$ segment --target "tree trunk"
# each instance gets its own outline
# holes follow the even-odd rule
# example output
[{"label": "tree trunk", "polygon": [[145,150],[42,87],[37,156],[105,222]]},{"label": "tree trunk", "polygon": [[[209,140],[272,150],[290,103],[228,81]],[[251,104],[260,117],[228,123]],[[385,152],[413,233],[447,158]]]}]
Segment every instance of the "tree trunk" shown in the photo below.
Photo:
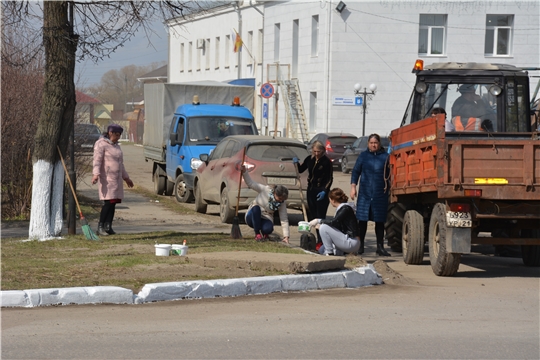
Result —
[{"label": "tree trunk", "polygon": [[30,218],[29,238],[41,240],[61,235],[62,226],[62,205],[64,181],[64,171],[57,152],[57,144],[65,155],[68,144],[69,135],[72,129],[76,102],[75,93],[74,74],[78,36],[73,33],[73,24],[68,17],[70,3],[63,1],[44,1],[43,37],[46,63],[41,115],[36,132],[33,159],[33,175],[32,206]]}]

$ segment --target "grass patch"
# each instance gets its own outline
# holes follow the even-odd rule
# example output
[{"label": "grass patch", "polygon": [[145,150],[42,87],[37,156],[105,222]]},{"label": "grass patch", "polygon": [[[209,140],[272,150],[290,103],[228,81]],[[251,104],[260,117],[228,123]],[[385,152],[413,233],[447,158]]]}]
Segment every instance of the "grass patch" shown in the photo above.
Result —
[{"label": "grass patch", "polygon": [[9,238],[1,240],[1,278],[2,290],[18,290],[44,288],[89,286],[118,286],[130,289],[137,293],[146,283],[178,281],[275,275],[282,274],[265,270],[210,267],[203,267],[189,263],[189,258],[175,256],[165,257],[155,256],[155,243],[180,244],[185,238],[189,246],[189,254],[228,251],[251,251],[281,253],[303,253],[297,249],[293,249],[276,242],[257,243],[252,240],[233,240],[222,234],[191,234],[168,231],[164,232],[109,236],[99,241],[87,241],[83,235],[67,236],[61,239],[40,242]]}]

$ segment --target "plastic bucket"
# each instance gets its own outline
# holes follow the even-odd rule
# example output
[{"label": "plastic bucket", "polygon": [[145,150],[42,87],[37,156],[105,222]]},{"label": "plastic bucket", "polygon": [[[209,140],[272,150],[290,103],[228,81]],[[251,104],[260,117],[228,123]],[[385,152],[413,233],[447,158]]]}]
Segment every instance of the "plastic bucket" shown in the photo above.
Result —
[{"label": "plastic bucket", "polygon": [[155,244],[155,255],[158,256],[169,256],[169,253],[171,249],[171,245],[167,244]]},{"label": "plastic bucket", "polygon": [[298,232],[302,234],[305,234],[310,233],[310,227],[309,222],[305,221],[300,221],[298,224]]},{"label": "plastic bucket", "polygon": [[188,246],[184,245],[179,245],[173,244],[172,247],[172,253],[173,255],[186,256],[188,251]]}]

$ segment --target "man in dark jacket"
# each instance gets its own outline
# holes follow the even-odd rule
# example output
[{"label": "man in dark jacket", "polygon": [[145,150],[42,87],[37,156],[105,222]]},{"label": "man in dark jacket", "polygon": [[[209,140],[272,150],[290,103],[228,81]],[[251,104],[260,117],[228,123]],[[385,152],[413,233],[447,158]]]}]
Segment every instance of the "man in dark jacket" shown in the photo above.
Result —
[{"label": "man in dark jacket", "polygon": [[[368,150],[361,153],[356,162],[351,175],[351,188],[350,197],[354,200],[358,195],[357,202],[356,218],[358,219],[358,223],[360,239],[360,247],[359,254],[363,253],[365,236],[367,231],[367,221],[375,221],[375,230],[377,241],[377,248],[376,253],[381,256],[391,256],[384,248],[384,225],[387,215],[389,188],[389,184],[388,180],[390,175],[388,160],[389,155],[381,145],[380,135],[376,134],[369,135],[368,146]],[[358,194],[356,188],[359,178],[360,180],[360,190]]]}]

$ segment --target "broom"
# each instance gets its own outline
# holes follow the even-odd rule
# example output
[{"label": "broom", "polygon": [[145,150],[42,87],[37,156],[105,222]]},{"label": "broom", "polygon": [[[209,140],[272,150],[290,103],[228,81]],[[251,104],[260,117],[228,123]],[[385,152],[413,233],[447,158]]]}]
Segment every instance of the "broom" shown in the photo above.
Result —
[{"label": "broom", "polygon": [[62,155],[60,149],[57,144],[58,152],[60,156],[62,164],[66,174],[71,189],[79,211],[80,219],[82,230],[87,240],[100,240],[98,236],[92,231],[87,221],[84,217],[81,210],[77,197],[66,166]]},{"label": "broom", "polygon": [[243,152],[242,160],[240,168],[240,175],[238,189],[237,201],[235,217],[233,219],[233,224],[231,230],[231,238],[234,239],[241,239],[243,238],[239,225],[239,220],[238,215],[241,186],[243,173],[242,172],[242,168],[244,164],[246,151],[246,147],[244,147]]}]

